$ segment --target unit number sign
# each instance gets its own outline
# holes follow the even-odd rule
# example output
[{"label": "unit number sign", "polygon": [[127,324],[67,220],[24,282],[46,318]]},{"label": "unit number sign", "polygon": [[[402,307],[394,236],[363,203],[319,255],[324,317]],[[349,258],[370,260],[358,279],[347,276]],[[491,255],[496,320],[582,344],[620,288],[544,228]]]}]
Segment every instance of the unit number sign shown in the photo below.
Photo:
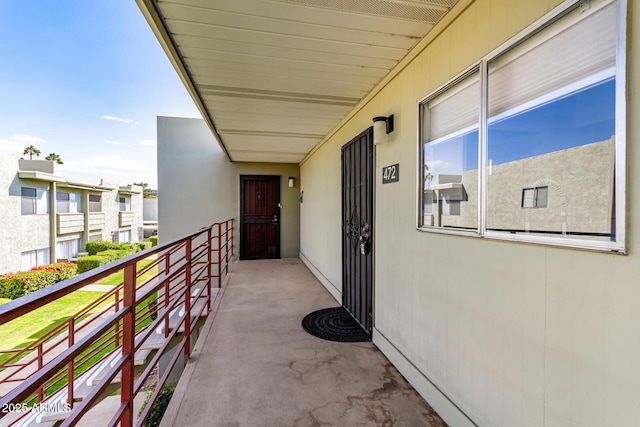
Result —
[{"label": "unit number sign", "polygon": [[382,183],[385,184],[399,181],[399,164],[392,165],[383,167],[382,172]]}]

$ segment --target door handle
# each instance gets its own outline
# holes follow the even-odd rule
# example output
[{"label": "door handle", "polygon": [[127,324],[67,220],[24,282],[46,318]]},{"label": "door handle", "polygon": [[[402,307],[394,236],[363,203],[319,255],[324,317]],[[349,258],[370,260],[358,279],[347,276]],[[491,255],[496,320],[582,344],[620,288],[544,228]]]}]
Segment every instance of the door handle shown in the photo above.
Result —
[{"label": "door handle", "polygon": [[272,221],[273,224],[277,224],[279,220],[277,215],[274,215]]}]

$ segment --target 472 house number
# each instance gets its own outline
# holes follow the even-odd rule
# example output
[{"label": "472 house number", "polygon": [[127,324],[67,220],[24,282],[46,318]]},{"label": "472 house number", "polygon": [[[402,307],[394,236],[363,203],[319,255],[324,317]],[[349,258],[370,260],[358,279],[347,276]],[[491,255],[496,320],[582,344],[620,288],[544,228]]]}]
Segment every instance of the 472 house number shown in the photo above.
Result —
[{"label": "472 house number", "polygon": [[382,172],[382,183],[385,184],[399,181],[399,164],[392,165],[383,167]]}]

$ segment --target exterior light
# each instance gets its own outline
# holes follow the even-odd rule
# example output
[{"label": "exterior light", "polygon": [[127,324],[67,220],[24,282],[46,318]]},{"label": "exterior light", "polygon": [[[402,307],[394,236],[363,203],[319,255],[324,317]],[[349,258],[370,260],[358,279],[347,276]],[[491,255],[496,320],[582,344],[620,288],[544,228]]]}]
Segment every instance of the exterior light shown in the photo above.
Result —
[{"label": "exterior light", "polygon": [[395,116],[391,115],[387,117],[382,116],[378,116],[373,118],[373,141],[375,145],[380,144],[386,141],[386,134],[391,133],[394,129],[394,117]]},{"label": "exterior light", "polygon": [[295,178],[290,176],[288,179],[288,187],[291,188],[295,187]]}]

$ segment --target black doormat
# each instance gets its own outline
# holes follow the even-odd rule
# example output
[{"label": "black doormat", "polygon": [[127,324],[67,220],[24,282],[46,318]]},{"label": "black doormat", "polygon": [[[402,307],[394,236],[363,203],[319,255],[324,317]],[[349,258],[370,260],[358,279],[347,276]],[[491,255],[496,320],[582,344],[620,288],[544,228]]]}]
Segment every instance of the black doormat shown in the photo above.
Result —
[{"label": "black doormat", "polygon": [[371,340],[368,334],[357,322],[344,307],[333,307],[315,311],[305,316],[302,321],[302,327],[310,334],[323,339],[331,341],[344,342],[365,342]]}]

